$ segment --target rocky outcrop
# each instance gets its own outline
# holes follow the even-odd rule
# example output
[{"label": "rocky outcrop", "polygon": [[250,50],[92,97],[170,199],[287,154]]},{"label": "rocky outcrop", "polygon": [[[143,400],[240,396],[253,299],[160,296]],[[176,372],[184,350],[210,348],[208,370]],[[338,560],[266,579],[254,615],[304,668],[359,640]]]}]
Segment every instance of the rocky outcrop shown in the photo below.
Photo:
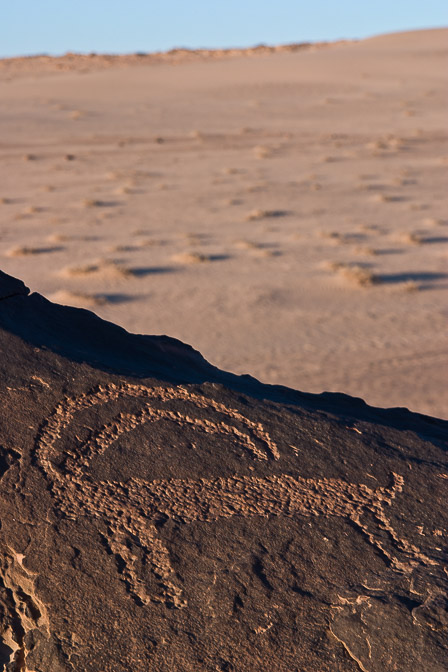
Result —
[{"label": "rocky outcrop", "polygon": [[190,347],[170,338],[132,335],[87,311],[56,305],[28,291],[20,281],[0,274],[0,667],[8,672],[186,671],[287,672],[446,670],[447,662],[446,540],[447,518],[446,422],[397,409],[371,409],[360,400],[334,394],[310,395],[262,384],[248,376],[237,376],[215,369]]}]

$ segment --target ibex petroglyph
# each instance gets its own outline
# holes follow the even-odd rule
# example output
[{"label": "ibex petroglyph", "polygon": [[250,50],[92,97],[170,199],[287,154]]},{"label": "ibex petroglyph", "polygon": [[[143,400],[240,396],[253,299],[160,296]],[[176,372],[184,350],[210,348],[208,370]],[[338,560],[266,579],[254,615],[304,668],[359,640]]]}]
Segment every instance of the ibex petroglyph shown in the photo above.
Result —
[{"label": "ibex petroglyph", "polygon": [[[71,518],[82,516],[105,519],[111,532],[107,541],[111,550],[122,558],[122,576],[134,597],[144,603],[152,599],[165,601],[168,605],[180,607],[186,604],[171,564],[168,551],[160,539],[155,522],[163,516],[185,524],[195,521],[211,522],[221,518],[262,516],[336,516],[352,521],[397,570],[406,571],[417,562],[426,560],[415,547],[398,537],[383,510],[402,489],[404,481],[400,475],[393,474],[390,486],[373,489],[363,484],[355,485],[339,479],[311,479],[289,474],[271,475],[263,477],[235,476],[227,478],[173,479],[147,480],[131,478],[125,482],[113,481],[95,482],[89,473],[89,464],[94,456],[101,454],[123,434],[145,424],[166,420],[208,433],[230,437],[258,461],[277,460],[281,457],[278,447],[260,424],[250,421],[238,411],[215,401],[190,392],[184,388],[148,388],[136,385],[125,384],[100,387],[94,391],[62,401],[45,422],[37,438],[36,451],[39,462],[51,484],[51,488],[60,508]],[[137,413],[121,413],[84,442],[63,441],[65,431],[79,411],[125,397],[134,397],[144,401]],[[144,582],[139,576],[137,557],[130,549],[129,539],[137,540],[161,587],[162,597],[150,595]],[[189,405],[189,414],[153,406],[156,400],[161,403],[180,399]],[[223,421],[190,417],[191,407],[214,410],[214,417],[225,416]],[[385,545],[387,539],[405,555],[404,561],[399,561]],[[368,525],[366,519],[374,520],[375,526]],[[65,458],[60,468],[61,454]]]}]

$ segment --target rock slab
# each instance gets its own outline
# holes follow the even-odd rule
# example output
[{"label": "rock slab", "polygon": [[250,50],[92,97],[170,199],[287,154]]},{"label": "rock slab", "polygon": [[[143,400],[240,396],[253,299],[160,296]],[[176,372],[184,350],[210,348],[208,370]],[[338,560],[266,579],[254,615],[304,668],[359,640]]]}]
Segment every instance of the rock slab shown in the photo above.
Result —
[{"label": "rock slab", "polygon": [[288,672],[411,671],[441,672],[448,667],[447,639],[448,617],[446,548],[448,476],[446,461],[447,422],[399,409],[373,409],[360,400],[336,394],[309,395],[219,371],[188,346],[170,338],[132,335],[87,311],[56,305],[27,290],[22,282],[0,273],[0,668],[8,672],[129,672],[164,671]]}]

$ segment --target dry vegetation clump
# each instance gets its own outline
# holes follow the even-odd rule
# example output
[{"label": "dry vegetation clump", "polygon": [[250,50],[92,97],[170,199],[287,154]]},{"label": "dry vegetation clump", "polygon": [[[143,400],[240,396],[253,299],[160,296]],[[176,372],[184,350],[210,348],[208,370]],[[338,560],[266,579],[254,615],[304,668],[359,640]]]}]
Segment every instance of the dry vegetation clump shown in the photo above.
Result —
[{"label": "dry vegetation clump", "polygon": [[269,218],[281,217],[289,214],[285,211],[279,210],[272,210],[254,209],[246,216],[245,221],[254,221]]},{"label": "dry vegetation clump", "polygon": [[64,248],[54,246],[52,247],[36,247],[20,246],[11,248],[7,253],[6,251],[6,256],[13,257],[19,257],[35,255],[56,252],[61,250]]},{"label": "dry vegetation clump", "polygon": [[28,206],[28,207],[24,209],[23,214],[28,215],[39,213],[39,212],[43,209],[37,206]]},{"label": "dry vegetation clump", "polygon": [[436,218],[425,218],[423,222],[424,225],[430,227],[435,227],[444,225],[444,220]]},{"label": "dry vegetation clump", "polygon": [[336,273],[340,276],[354,284],[361,287],[368,287],[379,283],[380,281],[379,277],[370,269],[360,264],[340,262],[331,262],[326,265],[328,269]]},{"label": "dry vegetation clump", "polygon": [[127,195],[135,193],[134,190],[131,186],[125,185],[116,189],[115,193],[118,195]]},{"label": "dry vegetation clump", "polygon": [[402,232],[398,237],[401,242],[411,245],[420,245],[424,243],[424,239],[420,234],[413,232]]},{"label": "dry vegetation clump", "polygon": [[355,252],[361,254],[370,256],[374,256],[378,254],[377,250],[373,248],[365,246],[355,247]]},{"label": "dry vegetation clump", "polygon": [[242,172],[240,169],[236,168],[228,167],[226,167],[222,169],[222,173],[226,175],[236,175],[241,173]]},{"label": "dry vegetation clump", "polygon": [[393,149],[398,150],[403,149],[406,145],[406,141],[402,138],[395,136],[391,136],[388,141],[388,145],[390,149]]},{"label": "dry vegetation clump", "polygon": [[193,234],[185,234],[182,236],[185,245],[194,246],[202,245],[204,237],[199,234],[196,234],[192,233]]},{"label": "dry vegetation clump", "polygon": [[366,144],[366,148],[370,150],[386,150],[388,147],[387,143],[383,140],[379,139],[374,141],[369,142]]},{"label": "dry vegetation clump", "polygon": [[135,243],[140,247],[145,247],[160,246],[164,244],[164,241],[159,239],[149,238],[145,238],[140,240]]},{"label": "dry vegetation clump", "polygon": [[272,149],[266,146],[256,146],[253,148],[253,152],[256,158],[261,159],[263,159],[271,157],[273,153]]},{"label": "dry vegetation clump", "polygon": [[409,209],[412,211],[420,211],[427,210],[429,207],[429,205],[424,203],[412,203],[410,204],[409,205]]},{"label": "dry vegetation clump", "polygon": [[378,190],[384,188],[384,185],[381,185],[376,182],[371,182],[369,183],[365,182],[361,182],[357,187],[358,192],[359,191],[363,191],[378,192]]},{"label": "dry vegetation clump", "polygon": [[[104,220],[110,219],[114,216],[113,215],[110,211],[104,210],[103,210],[96,215],[96,222],[100,222]],[[105,204],[101,202],[99,207],[101,207]]]},{"label": "dry vegetation clump", "polygon": [[87,198],[88,199],[84,199],[82,203],[84,207],[88,208],[101,207],[102,203],[100,200]]},{"label": "dry vegetation clump", "polygon": [[266,182],[261,182],[251,185],[250,185],[246,188],[246,192],[250,193],[254,193],[258,192],[263,191],[268,187],[268,183]]},{"label": "dry vegetation clump", "polygon": [[46,239],[49,242],[55,243],[66,242],[72,240],[72,236],[64,234],[54,233],[49,235]]},{"label": "dry vegetation clump", "polygon": [[185,253],[180,253],[173,256],[172,259],[177,263],[187,265],[191,265],[203,263],[210,261],[210,259],[208,256],[201,253],[193,252],[183,252]]},{"label": "dry vegetation clump", "polygon": [[102,276],[120,279],[132,277],[134,274],[132,270],[117,263],[109,260],[102,260],[88,264],[77,266],[67,267],[60,273],[64,276],[74,278],[78,277],[79,278],[95,276]]},{"label": "dry vegetation clump", "polygon": [[234,246],[238,248],[239,249],[247,249],[249,250],[260,249],[260,244],[257,243],[252,241],[241,239],[242,240],[238,240],[234,241]]},{"label": "dry vegetation clump", "polygon": [[360,224],[358,228],[360,232],[371,233],[377,233],[378,231],[378,225],[370,224]]},{"label": "dry vegetation clump", "polygon": [[40,252],[39,248],[23,246],[17,246],[12,248],[6,252],[6,256],[11,257],[17,257],[28,256],[36,254]]},{"label": "dry vegetation clump", "polygon": [[400,287],[403,291],[410,292],[415,292],[420,290],[420,287],[418,283],[413,280],[409,280],[405,282],[403,282],[400,286]]},{"label": "dry vegetation clump", "polygon": [[279,253],[266,247],[259,243],[252,241],[242,239],[234,241],[234,246],[239,249],[247,250],[252,256],[260,258],[267,258],[275,256]]},{"label": "dry vegetation clump", "polygon": [[366,144],[366,148],[372,151],[374,154],[378,152],[383,152],[389,150],[394,150],[396,151],[402,149],[407,145],[404,139],[393,135],[388,135],[388,136],[379,138]]},{"label": "dry vegetation clump", "polygon": [[378,193],[373,196],[372,199],[377,202],[389,203],[399,201],[400,199],[398,196],[389,194],[382,193]]},{"label": "dry vegetation clump", "polygon": [[121,175],[122,176],[119,172],[113,171],[109,171],[111,172],[107,172],[105,176],[107,180],[115,180],[120,179]]},{"label": "dry vegetation clump", "polygon": [[318,230],[317,235],[322,238],[328,239],[335,243],[340,243],[342,238],[342,234],[338,232],[332,231],[319,231]]},{"label": "dry vegetation clump", "polygon": [[417,184],[417,180],[413,179],[409,179],[409,177],[403,176],[397,176],[391,180],[391,184],[392,184],[396,186],[410,186],[416,184]]},{"label": "dry vegetation clump", "polygon": [[107,251],[112,253],[119,252],[130,252],[136,250],[133,246],[125,244],[117,244],[108,247]]},{"label": "dry vegetation clump", "polygon": [[275,251],[267,248],[259,247],[258,248],[254,248],[251,252],[252,255],[259,258],[268,258],[272,257],[277,256],[278,252]]},{"label": "dry vegetation clump", "polygon": [[51,295],[51,300],[59,304],[85,308],[93,307],[103,305],[107,303],[107,299],[99,295],[78,292],[74,292],[67,290],[60,290]]},{"label": "dry vegetation clump", "polygon": [[343,267],[338,271],[343,277],[359,286],[365,287],[373,285],[378,283],[378,279],[372,271],[363,267],[359,265],[351,265]]}]

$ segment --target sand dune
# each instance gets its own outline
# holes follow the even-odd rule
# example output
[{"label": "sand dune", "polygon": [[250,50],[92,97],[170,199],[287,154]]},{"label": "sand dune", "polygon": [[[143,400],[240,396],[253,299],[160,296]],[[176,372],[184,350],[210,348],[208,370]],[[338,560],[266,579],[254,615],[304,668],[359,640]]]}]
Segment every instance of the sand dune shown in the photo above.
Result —
[{"label": "sand dune", "polygon": [[178,51],[165,55],[43,57],[0,61],[0,92],[3,138],[0,148],[1,267],[47,296],[60,296],[67,303],[90,305],[102,316],[138,333],[167,333],[194,345],[212,362],[224,368],[312,392],[343,391],[383,406],[404,406],[436,416],[448,416],[444,393],[447,363],[446,308],[448,237],[444,179],[448,162],[446,123],[446,30],[435,30],[381,36],[358,42],[218,52]]}]

